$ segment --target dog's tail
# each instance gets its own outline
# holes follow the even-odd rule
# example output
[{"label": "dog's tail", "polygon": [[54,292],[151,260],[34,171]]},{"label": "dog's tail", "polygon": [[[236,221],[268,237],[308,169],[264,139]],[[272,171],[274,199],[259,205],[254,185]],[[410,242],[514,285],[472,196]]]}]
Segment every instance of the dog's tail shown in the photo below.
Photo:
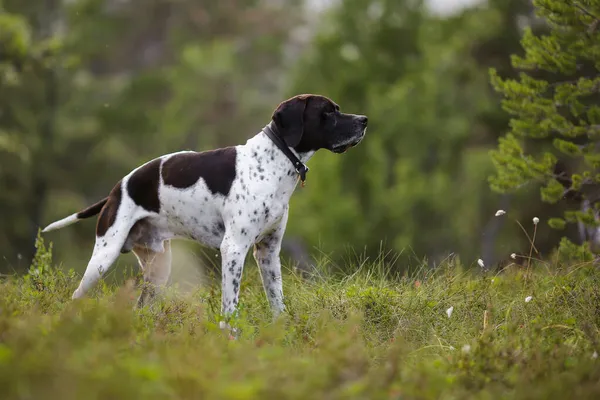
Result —
[{"label": "dog's tail", "polygon": [[102,209],[108,200],[108,197],[107,197],[77,213],[71,215],[65,218],[58,221],[52,223],[43,229],[42,232],[46,232],[62,228],[75,223],[82,219],[85,219],[97,215]]}]

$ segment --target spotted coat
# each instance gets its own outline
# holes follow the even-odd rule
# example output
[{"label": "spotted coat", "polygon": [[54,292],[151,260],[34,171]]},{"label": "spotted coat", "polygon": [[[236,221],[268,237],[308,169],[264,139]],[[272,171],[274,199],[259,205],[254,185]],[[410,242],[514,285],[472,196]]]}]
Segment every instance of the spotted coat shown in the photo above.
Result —
[{"label": "spotted coat", "polygon": [[[80,212],[49,225],[44,231],[54,230],[97,214],[96,239],[92,255],[80,284],[73,295],[73,299],[83,297],[98,281],[121,253],[134,252],[144,273],[145,284],[138,304],[142,305],[161,287],[167,283],[171,269],[171,240],[179,238],[193,240],[220,250],[222,262],[222,315],[227,320],[238,308],[241,278],[246,254],[254,246],[253,255],[260,269],[266,295],[275,315],[284,310],[281,269],[279,255],[288,217],[290,198],[298,182],[298,176],[291,162],[262,130],[242,145],[201,152],[185,151],[165,155],[150,161],[130,172],[115,185],[108,197]],[[270,123],[281,135],[287,145],[302,162],[307,162],[318,149],[323,148],[340,153],[359,143],[365,134],[367,119],[363,116],[340,113],[338,105],[323,96],[301,95],[288,100],[277,108]]]}]

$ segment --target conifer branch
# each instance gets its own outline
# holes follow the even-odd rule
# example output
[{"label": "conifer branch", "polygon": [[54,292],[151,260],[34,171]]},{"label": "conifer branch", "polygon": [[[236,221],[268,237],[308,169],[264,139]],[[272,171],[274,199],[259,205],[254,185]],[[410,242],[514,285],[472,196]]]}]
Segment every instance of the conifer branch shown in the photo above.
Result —
[{"label": "conifer branch", "polygon": [[589,26],[588,34],[593,34],[596,30],[600,22],[600,17],[597,16],[593,14],[584,7],[577,2],[573,1],[569,2],[583,13],[592,18],[594,18],[594,20]]},{"label": "conifer branch", "polygon": [[584,7],[579,4],[578,2],[572,1],[571,4],[578,8],[582,12],[590,17],[594,18],[596,20],[600,20],[600,17],[596,16],[589,11]]},{"label": "conifer branch", "polygon": [[[553,88],[561,85],[568,84],[576,84],[582,79],[594,80],[598,78],[600,78],[600,75],[596,75],[592,76],[583,76],[579,77],[576,79],[564,80],[560,81],[552,82],[548,84],[548,87]],[[598,85],[594,86],[595,90],[600,90],[600,85],[600,84],[596,84]],[[599,86],[598,88],[595,87]]]}]

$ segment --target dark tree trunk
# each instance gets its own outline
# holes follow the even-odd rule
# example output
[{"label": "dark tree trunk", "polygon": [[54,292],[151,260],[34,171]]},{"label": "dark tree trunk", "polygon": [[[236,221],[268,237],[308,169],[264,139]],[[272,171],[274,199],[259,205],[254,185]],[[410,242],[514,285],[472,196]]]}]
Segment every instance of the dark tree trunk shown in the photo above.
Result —
[{"label": "dark tree trunk", "polygon": [[[52,63],[48,68],[41,59],[38,66],[43,83],[43,108],[38,127],[40,135],[40,141],[36,150],[32,155],[31,174],[31,194],[29,211],[30,221],[29,235],[30,243],[24,256],[26,260],[30,261],[34,255],[35,249],[34,245],[38,230],[41,224],[48,191],[48,169],[52,162],[53,146],[55,136],[56,120],[59,98],[58,76],[54,60],[49,61]],[[52,37],[55,24],[59,21],[60,2],[53,0],[48,0],[45,5],[46,11],[42,16],[39,35],[43,40]]]},{"label": "dark tree trunk", "polygon": [[[499,218],[492,215],[485,226],[482,234],[481,251],[481,257],[487,269],[494,265],[499,261],[495,253],[495,247],[498,235],[504,223],[505,218]],[[506,194],[501,196],[498,209],[507,210],[510,204],[510,195]]]},{"label": "dark tree trunk", "polygon": [[310,276],[313,271],[314,267],[310,260],[310,255],[306,249],[306,247],[303,242],[300,238],[290,238],[288,239],[284,239],[282,243],[282,250],[289,254],[292,259],[297,263],[296,267],[302,276],[306,278]]}]

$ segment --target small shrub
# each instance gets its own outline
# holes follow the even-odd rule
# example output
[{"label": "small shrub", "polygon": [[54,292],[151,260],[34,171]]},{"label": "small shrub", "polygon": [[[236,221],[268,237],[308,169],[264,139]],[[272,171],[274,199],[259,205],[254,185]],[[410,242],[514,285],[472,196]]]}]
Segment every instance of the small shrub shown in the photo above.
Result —
[{"label": "small shrub", "polygon": [[136,291],[131,282],[118,288],[108,284],[95,295],[73,302],[69,297],[79,278],[51,265],[51,246],[46,247],[40,237],[37,254],[27,275],[8,279],[0,283],[0,383],[4,399],[42,398],[47,399],[195,398],[212,399],[271,398],[291,399],[324,398],[338,399],[537,398],[596,398],[600,395],[599,338],[600,271],[588,264],[553,269],[533,263],[528,277],[517,267],[492,276],[467,274],[455,262],[425,276],[388,280],[369,269],[342,280],[326,276],[306,282],[291,274],[283,278],[288,312],[272,322],[258,273],[250,266],[241,292],[243,306],[236,321],[242,329],[240,340],[230,341],[218,327],[219,291],[208,286],[186,296],[170,290],[152,305],[134,310]]}]

